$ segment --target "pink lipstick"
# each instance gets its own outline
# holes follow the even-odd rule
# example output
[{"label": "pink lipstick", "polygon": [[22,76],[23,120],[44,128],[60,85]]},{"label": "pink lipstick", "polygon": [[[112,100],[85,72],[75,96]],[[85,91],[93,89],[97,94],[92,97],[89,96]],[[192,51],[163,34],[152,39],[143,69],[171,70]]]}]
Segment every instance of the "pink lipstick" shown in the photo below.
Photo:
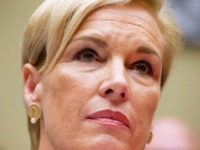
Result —
[{"label": "pink lipstick", "polygon": [[86,119],[88,119],[96,121],[98,123],[109,126],[121,127],[125,127],[130,128],[130,124],[128,118],[123,114],[121,112],[109,110],[110,109],[105,109],[107,110],[96,111],[98,112],[93,113],[86,117]]}]

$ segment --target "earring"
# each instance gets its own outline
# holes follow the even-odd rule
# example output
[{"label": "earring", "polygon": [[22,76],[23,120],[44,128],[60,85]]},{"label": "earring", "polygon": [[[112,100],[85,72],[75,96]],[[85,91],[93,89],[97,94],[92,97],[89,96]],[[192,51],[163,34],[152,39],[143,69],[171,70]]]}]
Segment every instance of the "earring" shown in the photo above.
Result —
[{"label": "earring", "polygon": [[35,124],[41,116],[41,109],[39,105],[40,104],[34,103],[32,103],[28,108],[27,110],[28,114],[28,115],[30,118],[30,122],[33,124]]},{"label": "earring", "polygon": [[151,130],[149,133],[148,141],[147,139],[147,144],[148,144],[152,141],[153,135],[153,134]]},{"label": "earring", "polygon": [[148,146],[152,140],[153,136],[152,130],[151,132],[150,130],[147,142],[145,146],[145,150],[148,150],[149,149]]}]

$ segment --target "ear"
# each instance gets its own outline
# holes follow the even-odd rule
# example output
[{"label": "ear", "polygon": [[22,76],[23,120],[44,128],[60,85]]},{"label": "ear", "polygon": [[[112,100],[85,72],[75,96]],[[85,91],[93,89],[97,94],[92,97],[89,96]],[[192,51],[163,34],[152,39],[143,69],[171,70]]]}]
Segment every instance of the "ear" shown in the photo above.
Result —
[{"label": "ear", "polygon": [[41,101],[39,99],[37,90],[40,82],[40,75],[38,71],[37,71],[35,67],[28,63],[23,66],[23,74],[24,90],[24,99],[27,106],[30,106],[33,102],[37,102]]}]

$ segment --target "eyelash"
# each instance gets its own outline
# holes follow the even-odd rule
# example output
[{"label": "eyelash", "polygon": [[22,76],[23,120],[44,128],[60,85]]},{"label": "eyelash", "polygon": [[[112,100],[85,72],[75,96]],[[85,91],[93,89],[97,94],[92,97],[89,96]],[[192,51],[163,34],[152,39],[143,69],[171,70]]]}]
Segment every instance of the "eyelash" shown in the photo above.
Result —
[{"label": "eyelash", "polygon": [[[95,59],[97,61],[101,61],[101,60],[97,52],[94,50],[90,48],[83,48],[83,49],[76,53],[74,57],[75,61],[76,60],[87,62],[90,62],[94,60]],[[84,58],[84,54],[86,56],[87,53],[89,55],[87,56],[92,56],[92,58],[87,57],[92,60],[88,60]]]},{"label": "eyelash", "polygon": [[[85,62],[99,61],[101,62],[103,61],[96,51],[90,48],[84,48],[82,49],[78,52],[75,54],[74,59],[77,60]],[[141,60],[139,61],[138,61],[130,65],[129,69],[134,70],[135,70],[139,73],[144,75],[148,75],[153,76],[153,72],[154,72],[153,68],[151,64],[145,60]],[[86,54],[90,54],[88,55],[89,57],[87,58]],[[84,59],[84,55],[86,56]],[[147,70],[144,70],[145,69]]]},{"label": "eyelash", "polygon": [[[144,60],[140,60],[142,61],[138,61],[136,62],[132,65],[131,66],[129,69],[133,69],[140,73],[145,75],[149,75],[152,76],[154,71],[153,72],[153,68],[152,65],[148,62]],[[145,71],[141,69],[143,69],[148,69]],[[145,67],[147,68],[144,68]]]}]

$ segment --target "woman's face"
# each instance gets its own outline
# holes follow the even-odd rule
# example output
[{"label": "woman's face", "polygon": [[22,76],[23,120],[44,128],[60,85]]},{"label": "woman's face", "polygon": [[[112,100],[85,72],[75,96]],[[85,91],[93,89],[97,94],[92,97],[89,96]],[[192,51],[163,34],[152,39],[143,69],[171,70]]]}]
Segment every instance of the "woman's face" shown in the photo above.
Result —
[{"label": "woman's face", "polygon": [[40,146],[44,148],[59,150],[132,150],[142,150],[147,141],[150,129],[152,117],[156,108],[160,95],[160,83],[162,67],[162,54],[163,46],[161,33],[155,20],[149,12],[140,6],[135,5],[130,7],[105,7],[94,12],[85,20],[76,33],[67,47],[63,55],[51,72],[43,75],[38,85],[40,87],[37,93],[37,98],[40,99],[42,112],[41,125],[41,133]]}]

